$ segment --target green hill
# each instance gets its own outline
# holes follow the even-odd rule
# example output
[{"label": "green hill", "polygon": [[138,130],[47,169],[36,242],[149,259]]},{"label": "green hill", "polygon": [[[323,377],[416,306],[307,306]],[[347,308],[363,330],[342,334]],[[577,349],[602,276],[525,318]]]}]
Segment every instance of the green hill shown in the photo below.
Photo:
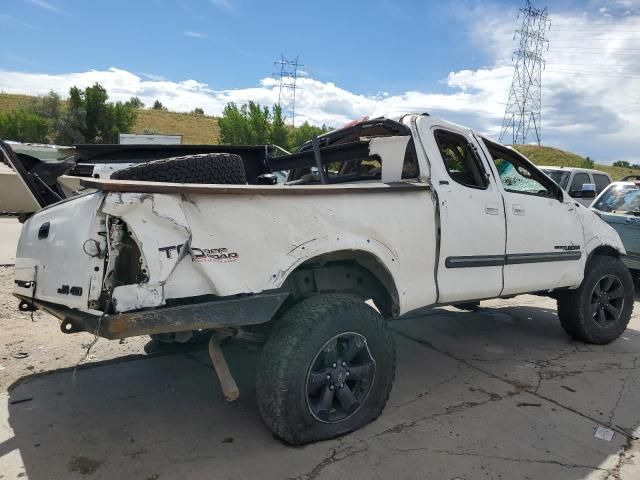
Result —
[{"label": "green hill", "polygon": [[[585,167],[587,160],[583,157],[576,154],[552,147],[532,145],[514,145],[515,149],[524,155],[536,165],[551,166],[578,167]],[[609,174],[614,180],[618,180],[623,177],[632,174],[640,174],[640,170],[636,170],[632,169],[596,163],[592,168],[603,171]]]},{"label": "green hill", "polygon": [[[214,144],[219,142],[219,131],[217,118],[211,116],[172,112],[148,109],[139,109],[135,126],[134,126],[131,133],[150,133],[177,134],[183,136],[183,143],[190,144]],[[13,110],[27,106],[33,97],[30,96],[0,93],[0,112]]]},{"label": "green hill", "polygon": [[[215,143],[219,142],[219,131],[217,118],[211,116],[146,109],[140,109],[132,133],[146,133],[178,134],[183,135],[183,142],[196,144]],[[516,145],[515,148],[537,165],[576,167],[585,167],[586,159],[576,154],[551,147],[532,145]],[[6,94],[0,93],[0,112],[12,110],[26,106],[33,97],[24,95]],[[616,180],[630,174],[640,174],[640,170],[635,170],[596,163],[593,168],[607,172]]]}]

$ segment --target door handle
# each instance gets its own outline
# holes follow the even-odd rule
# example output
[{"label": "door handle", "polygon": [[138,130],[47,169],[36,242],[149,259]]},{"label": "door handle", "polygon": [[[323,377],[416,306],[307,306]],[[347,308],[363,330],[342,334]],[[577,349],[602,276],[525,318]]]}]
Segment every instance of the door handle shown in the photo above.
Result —
[{"label": "door handle", "polygon": [[485,207],[485,213],[491,215],[499,215],[500,211],[497,204],[486,204]]},{"label": "door handle", "polygon": [[512,204],[512,210],[514,215],[525,215],[525,210],[523,206],[518,204],[514,204],[513,206]]}]

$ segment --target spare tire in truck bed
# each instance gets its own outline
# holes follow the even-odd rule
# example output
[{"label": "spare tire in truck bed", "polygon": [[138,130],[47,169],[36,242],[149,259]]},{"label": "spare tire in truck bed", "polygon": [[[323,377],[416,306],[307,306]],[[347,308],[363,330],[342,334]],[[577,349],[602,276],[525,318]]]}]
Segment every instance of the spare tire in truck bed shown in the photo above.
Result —
[{"label": "spare tire in truck bed", "polygon": [[111,179],[126,180],[136,180],[158,182],[210,184],[247,184],[243,160],[239,155],[224,153],[206,153],[179,157],[175,157],[144,163],[120,170],[111,174]]}]

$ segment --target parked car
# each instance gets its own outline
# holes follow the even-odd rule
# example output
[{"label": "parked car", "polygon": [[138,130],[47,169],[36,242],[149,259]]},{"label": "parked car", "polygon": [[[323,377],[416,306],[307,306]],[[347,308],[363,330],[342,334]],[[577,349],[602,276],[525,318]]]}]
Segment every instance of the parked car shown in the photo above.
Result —
[{"label": "parked car", "polygon": [[629,268],[633,270],[636,276],[640,275],[640,176],[635,177],[626,177],[621,181],[611,183],[592,203],[591,208],[605,221],[617,231],[623,243],[627,253],[622,259]]},{"label": "parked car", "polygon": [[[257,372],[256,396],[261,419],[275,434],[294,445],[330,438],[353,431],[378,417],[385,407],[395,375],[396,349],[386,321],[427,306],[455,305],[532,292],[557,298],[560,323],[570,336],[589,343],[606,344],[623,334],[633,310],[632,276],[619,258],[626,252],[617,232],[590,210],[575,203],[564,190],[520,154],[468,129],[427,115],[409,114],[397,119],[381,118],[363,121],[312,139],[295,154],[257,157],[239,147],[221,146],[222,151],[157,160],[118,171],[109,179],[82,179],[83,185],[96,191],[48,205],[24,222],[16,256],[14,293],[22,310],[42,309],[61,319],[63,333],[87,331],[112,340],[137,335],[180,334],[209,329],[213,331],[208,348],[226,398],[234,401],[239,393],[217,341],[229,336],[264,342]],[[286,184],[260,184],[273,171],[289,171]],[[8,148],[3,148],[11,163],[21,163]]]},{"label": "parked car", "polygon": [[610,175],[602,171],[584,168],[568,167],[540,166],[539,168],[565,190],[575,199],[584,206],[588,207],[596,196],[602,192],[612,181]]}]

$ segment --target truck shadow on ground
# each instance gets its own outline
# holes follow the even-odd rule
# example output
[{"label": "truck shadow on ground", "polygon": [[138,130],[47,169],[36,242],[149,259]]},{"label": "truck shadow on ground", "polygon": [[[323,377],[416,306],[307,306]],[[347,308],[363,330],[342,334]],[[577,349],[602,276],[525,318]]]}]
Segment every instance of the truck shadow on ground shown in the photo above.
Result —
[{"label": "truck shadow on ground", "polygon": [[[255,405],[254,379],[259,353],[234,343],[224,349],[241,391],[240,400],[231,404],[224,401],[205,350],[94,364],[76,371],[60,370],[23,379],[9,388],[9,423],[15,435],[0,444],[0,457],[19,453],[29,479],[76,478],[162,479],[167,478],[338,478],[346,467],[352,478],[466,478],[554,478],[577,479],[614,470],[630,433],[637,427],[637,405],[640,395],[640,333],[631,330],[610,346],[596,347],[570,341],[559,327],[554,308],[497,306],[467,313],[451,310],[434,310],[422,316],[397,320],[390,325],[397,335],[398,373],[392,396],[383,415],[370,426],[340,439],[293,449],[274,438],[262,424]],[[599,424],[615,432],[610,442],[593,436]]]}]

